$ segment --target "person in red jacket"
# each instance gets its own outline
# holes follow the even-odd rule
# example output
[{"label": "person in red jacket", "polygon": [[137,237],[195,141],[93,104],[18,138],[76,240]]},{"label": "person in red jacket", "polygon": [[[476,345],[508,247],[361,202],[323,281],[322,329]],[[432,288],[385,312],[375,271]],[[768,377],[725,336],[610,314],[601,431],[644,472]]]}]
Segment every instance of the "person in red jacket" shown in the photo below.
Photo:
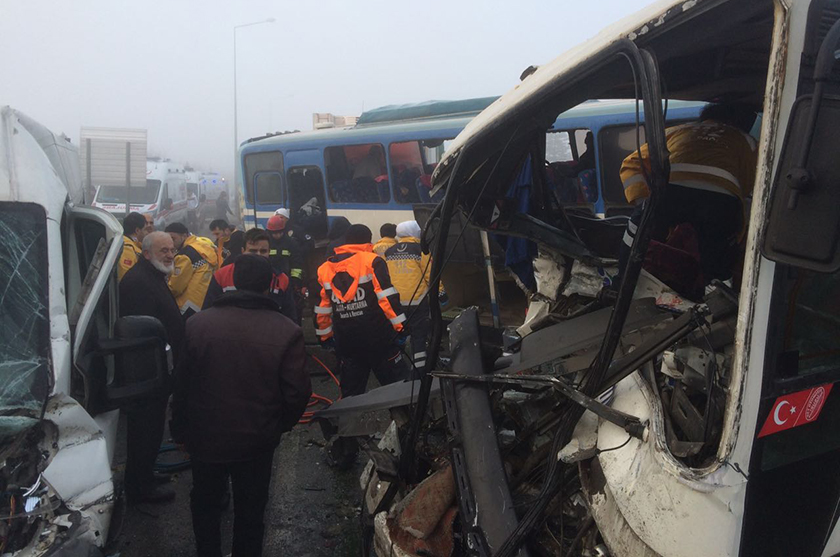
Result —
[{"label": "person in red jacket", "polygon": [[[282,313],[297,323],[297,315],[296,306],[291,287],[289,277],[283,273],[275,273],[268,296],[272,298],[278,305]],[[224,293],[236,289],[233,278],[235,271],[236,258],[231,257],[232,261],[215,272],[208,288],[202,308],[207,310]],[[244,245],[237,257],[247,253],[269,258],[270,242],[267,232],[261,229],[256,228],[248,231],[244,234]]]},{"label": "person in red jacket", "polygon": [[404,338],[403,330],[406,317],[400,304],[399,293],[392,285],[386,261],[372,252],[372,234],[368,227],[356,223],[347,230],[344,244],[335,248],[335,254],[318,268],[318,280],[321,286],[321,302],[315,309],[318,335],[322,343],[333,343],[339,362],[341,378],[341,391],[343,397],[365,393],[369,375],[372,370],[380,383],[384,385],[408,378],[408,368],[401,354],[400,340]]},{"label": "person in red jacket", "polygon": [[311,396],[311,383],[305,368],[305,354],[303,334],[300,328],[279,312],[277,306],[266,295],[275,276],[267,258],[245,253],[237,260],[234,275],[236,289],[219,298],[210,309],[199,312],[188,321],[179,365],[175,373],[170,430],[176,443],[185,444],[191,458],[192,472],[191,510],[198,556],[221,557],[220,502],[229,476],[233,483],[234,521],[232,556],[261,557],[264,532],[263,514],[270,492],[273,457],[282,435],[297,424]]}]

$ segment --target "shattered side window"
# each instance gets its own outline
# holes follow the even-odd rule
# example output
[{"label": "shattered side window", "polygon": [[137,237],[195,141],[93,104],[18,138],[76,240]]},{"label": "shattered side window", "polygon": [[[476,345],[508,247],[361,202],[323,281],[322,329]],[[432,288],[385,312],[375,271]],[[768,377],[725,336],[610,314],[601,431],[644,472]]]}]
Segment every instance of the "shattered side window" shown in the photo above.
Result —
[{"label": "shattered side window", "polygon": [[35,204],[0,202],[0,303],[0,402],[0,414],[17,408],[39,412],[49,392],[50,362],[46,214],[43,208]]}]

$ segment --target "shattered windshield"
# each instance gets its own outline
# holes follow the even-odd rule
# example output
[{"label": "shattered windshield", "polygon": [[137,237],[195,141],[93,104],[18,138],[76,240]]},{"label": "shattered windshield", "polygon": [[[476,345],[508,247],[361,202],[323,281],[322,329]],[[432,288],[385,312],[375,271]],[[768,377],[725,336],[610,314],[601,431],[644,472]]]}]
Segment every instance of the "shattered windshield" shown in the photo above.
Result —
[{"label": "shattered windshield", "polygon": [[[156,202],[161,184],[160,180],[146,180],[145,187],[132,186],[130,193],[130,200],[132,204],[150,204]],[[125,185],[104,185],[100,186],[96,201],[103,203],[125,203],[127,195],[127,189]]]},{"label": "shattered windshield", "polygon": [[48,298],[46,215],[43,208],[35,204],[0,202],[0,273],[0,383],[0,414],[21,408],[38,412],[49,393],[50,340]]}]

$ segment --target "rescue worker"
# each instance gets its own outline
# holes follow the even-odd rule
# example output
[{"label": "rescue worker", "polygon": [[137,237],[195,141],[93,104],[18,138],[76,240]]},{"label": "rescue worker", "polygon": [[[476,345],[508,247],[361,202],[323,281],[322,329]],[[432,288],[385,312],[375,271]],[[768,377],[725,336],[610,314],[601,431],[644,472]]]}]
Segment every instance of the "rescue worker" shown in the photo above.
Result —
[{"label": "rescue worker", "polygon": [[[275,301],[284,315],[293,321],[297,323],[298,315],[288,275],[275,273],[268,295]],[[213,274],[203,305],[203,309],[209,308],[224,293],[236,289],[233,279],[235,271],[235,261],[222,267]],[[238,255],[251,254],[269,258],[269,236],[263,229],[255,228],[244,233],[245,244]]]},{"label": "rescue worker", "polygon": [[[174,269],[176,249],[170,235],[163,232],[151,232],[143,238],[141,259],[126,273],[119,285],[120,316],[144,315],[157,318],[163,324],[174,361],[178,360],[184,336],[184,322],[177,304],[166,282]],[[163,437],[169,391],[138,401],[127,408],[127,450],[125,480],[125,488],[128,499],[131,503],[159,503],[172,500],[175,496],[174,490],[157,484],[153,470]]]},{"label": "rescue worker", "polygon": [[[691,225],[689,235],[697,238],[685,240],[685,226],[680,241],[670,240],[672,244],[697,245],[699,261],[695,272],[688,274],[684,271],[691,257],[679,262],[670,262],[648,252],[646,266],[653,265],[660,272],[652,271],[668,284],[687,295],[702,295],[702,287],[714,278],[725,280],[732,277],[732,269],[738,252],[737,245],[746,221],[745,214],[755,178],[757,160],[756,141],[748,134],[754,123],[757,114],[742,103],[708,104],[701,113],[699,121],[668,128],[666,132],[667,147],[670,154],[670,177],[655,219],[652,240],[666,245],[672,233],[682,225]],[[629,221],[620,252],[620,270],[624,270],[644,209],[644,203],[650,194],[644,175],[649,168],[648,145],[641,147],[641,157],[636,151],[625,158],[620,170],[626,199],[637,206]]]},{"label": "rescue worker", "polygon": [[216,201],[216,218],[224,220],[227,219],[228,214],[235,216],[229,205],[229,197],[227,191],[222,191],[219,195]]},{"label": "rescue worker", "polygon": [[128,270],[134,266],[142,255],[142,242],[144,237],[148,234],[154,231],[154,223],[152,217],[135,212],[131,212],[123,221],[124,234],[123,241],[123,249],[118,264],[118,280],[121,281]]},{"label": "rescue worker", "polygon": [[238,256],[244,247],[244,232],[236,228],[236,225],[230,224],[223,219],[215,219],[210,224],[209,228],[214,238],[217,249],[217,258],[219,262],[219,267],[233,262],[229,258]]},{"label": "rescue worker", "polygon": [[303,272],[300,246],[296,238],[286,230],[289,218],[287,209],[282,209],[268,219],[266,228],[271,238],[271,245],[269,258],[276,272],[287,274],[295,287],[299,289],[301,285]]},{"label": "rescue worker", "polygon": [[[422,253],[420,241],[421,229],[418,223],[412,220],[401,223],[396,227],[397,242],[385,252],[385,258],[393,285],[399,293],[401,304],[407,311],[414,368],[419,372],[425,370],[428,338],[431,328],[430,299],[438,300],[438,296],[429,297],[428,293],[431,277],[431,263],[429,254]],[[442,283],[439,296],[445,296]]]},{"label": "rescue worker", "polygon": [[218,261],[214,244],[209,239],[196,236],[191,234],[186,226],[181,223],[172,223],[164,229],[171,236],[178,252],[174,262],[174,270],[169,279],[169,286],[176,299],[182,315],[186,319],[201,310],[213,274],[218,267]]},{"label": "rescue worker", "polygon": [[397,243],[396,236],[397,234],[396,229],[396,225],[392,223],[385,223],[380,228],[380,239],[373,247],[373,251],[384,258],[386,250]]},{"label": "rescue worker", "polygon": [[341,391],[343,398],[365,393],[369,375],[372,370],[382,386],[408,378],[408,369],[402,357],[398,337],[403,333],[406,317],[402,310],[397,290],[392,286],[386,262],[372,252],[371,231],[367,226],[357,224],[350,227],[345,235],[346,243],[336,248],[336,253],[318,268],[318,281],[321,287],[321,301],[315,309],[318,336],[325,345],[333,344],[338,358],[341,378]]},{"label": "rescue worker", "polygon": [[187,445],[192,467],[192,486],[190,504],[197,554],[202,557],[221,557],[220,505],[230,476],[233,485],[234,507],[232,553],[233,557],[259,557],[262,553],[265,528],[264,511],[270,496],[273,459],[282,435],[297,424],[310,398],[312,385],[305,364],[304,338],[301,329],[279,313],[277,306],[265,295],[274,279],[268,258],[247,254],[237,260],[233,278],[236,289],[217,299],[211,308],[198,314],[187,322],[182,357],[175,375],[170,428],[174,441]]}]

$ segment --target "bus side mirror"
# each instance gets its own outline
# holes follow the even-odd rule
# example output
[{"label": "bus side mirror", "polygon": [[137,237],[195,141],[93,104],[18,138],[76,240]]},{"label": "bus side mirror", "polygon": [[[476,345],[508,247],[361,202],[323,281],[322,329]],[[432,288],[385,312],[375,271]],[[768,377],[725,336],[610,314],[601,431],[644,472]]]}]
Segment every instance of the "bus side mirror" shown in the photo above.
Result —
[{"label": "bus side mirror", "polygon": [[814,80],[816,84],[814,94],[801,97],[794,104],[775,178],[767,227],[762,248],[764,256],[771,260],[819,272],[837,272],[840,268],[840,170],[837,160],[836,134],[840,124],[840,97],[823,95],[823,88],[830,75],[835,60],[834,55],[840,36],[840,20],[832,27],[822,44],[817,59]]}]

